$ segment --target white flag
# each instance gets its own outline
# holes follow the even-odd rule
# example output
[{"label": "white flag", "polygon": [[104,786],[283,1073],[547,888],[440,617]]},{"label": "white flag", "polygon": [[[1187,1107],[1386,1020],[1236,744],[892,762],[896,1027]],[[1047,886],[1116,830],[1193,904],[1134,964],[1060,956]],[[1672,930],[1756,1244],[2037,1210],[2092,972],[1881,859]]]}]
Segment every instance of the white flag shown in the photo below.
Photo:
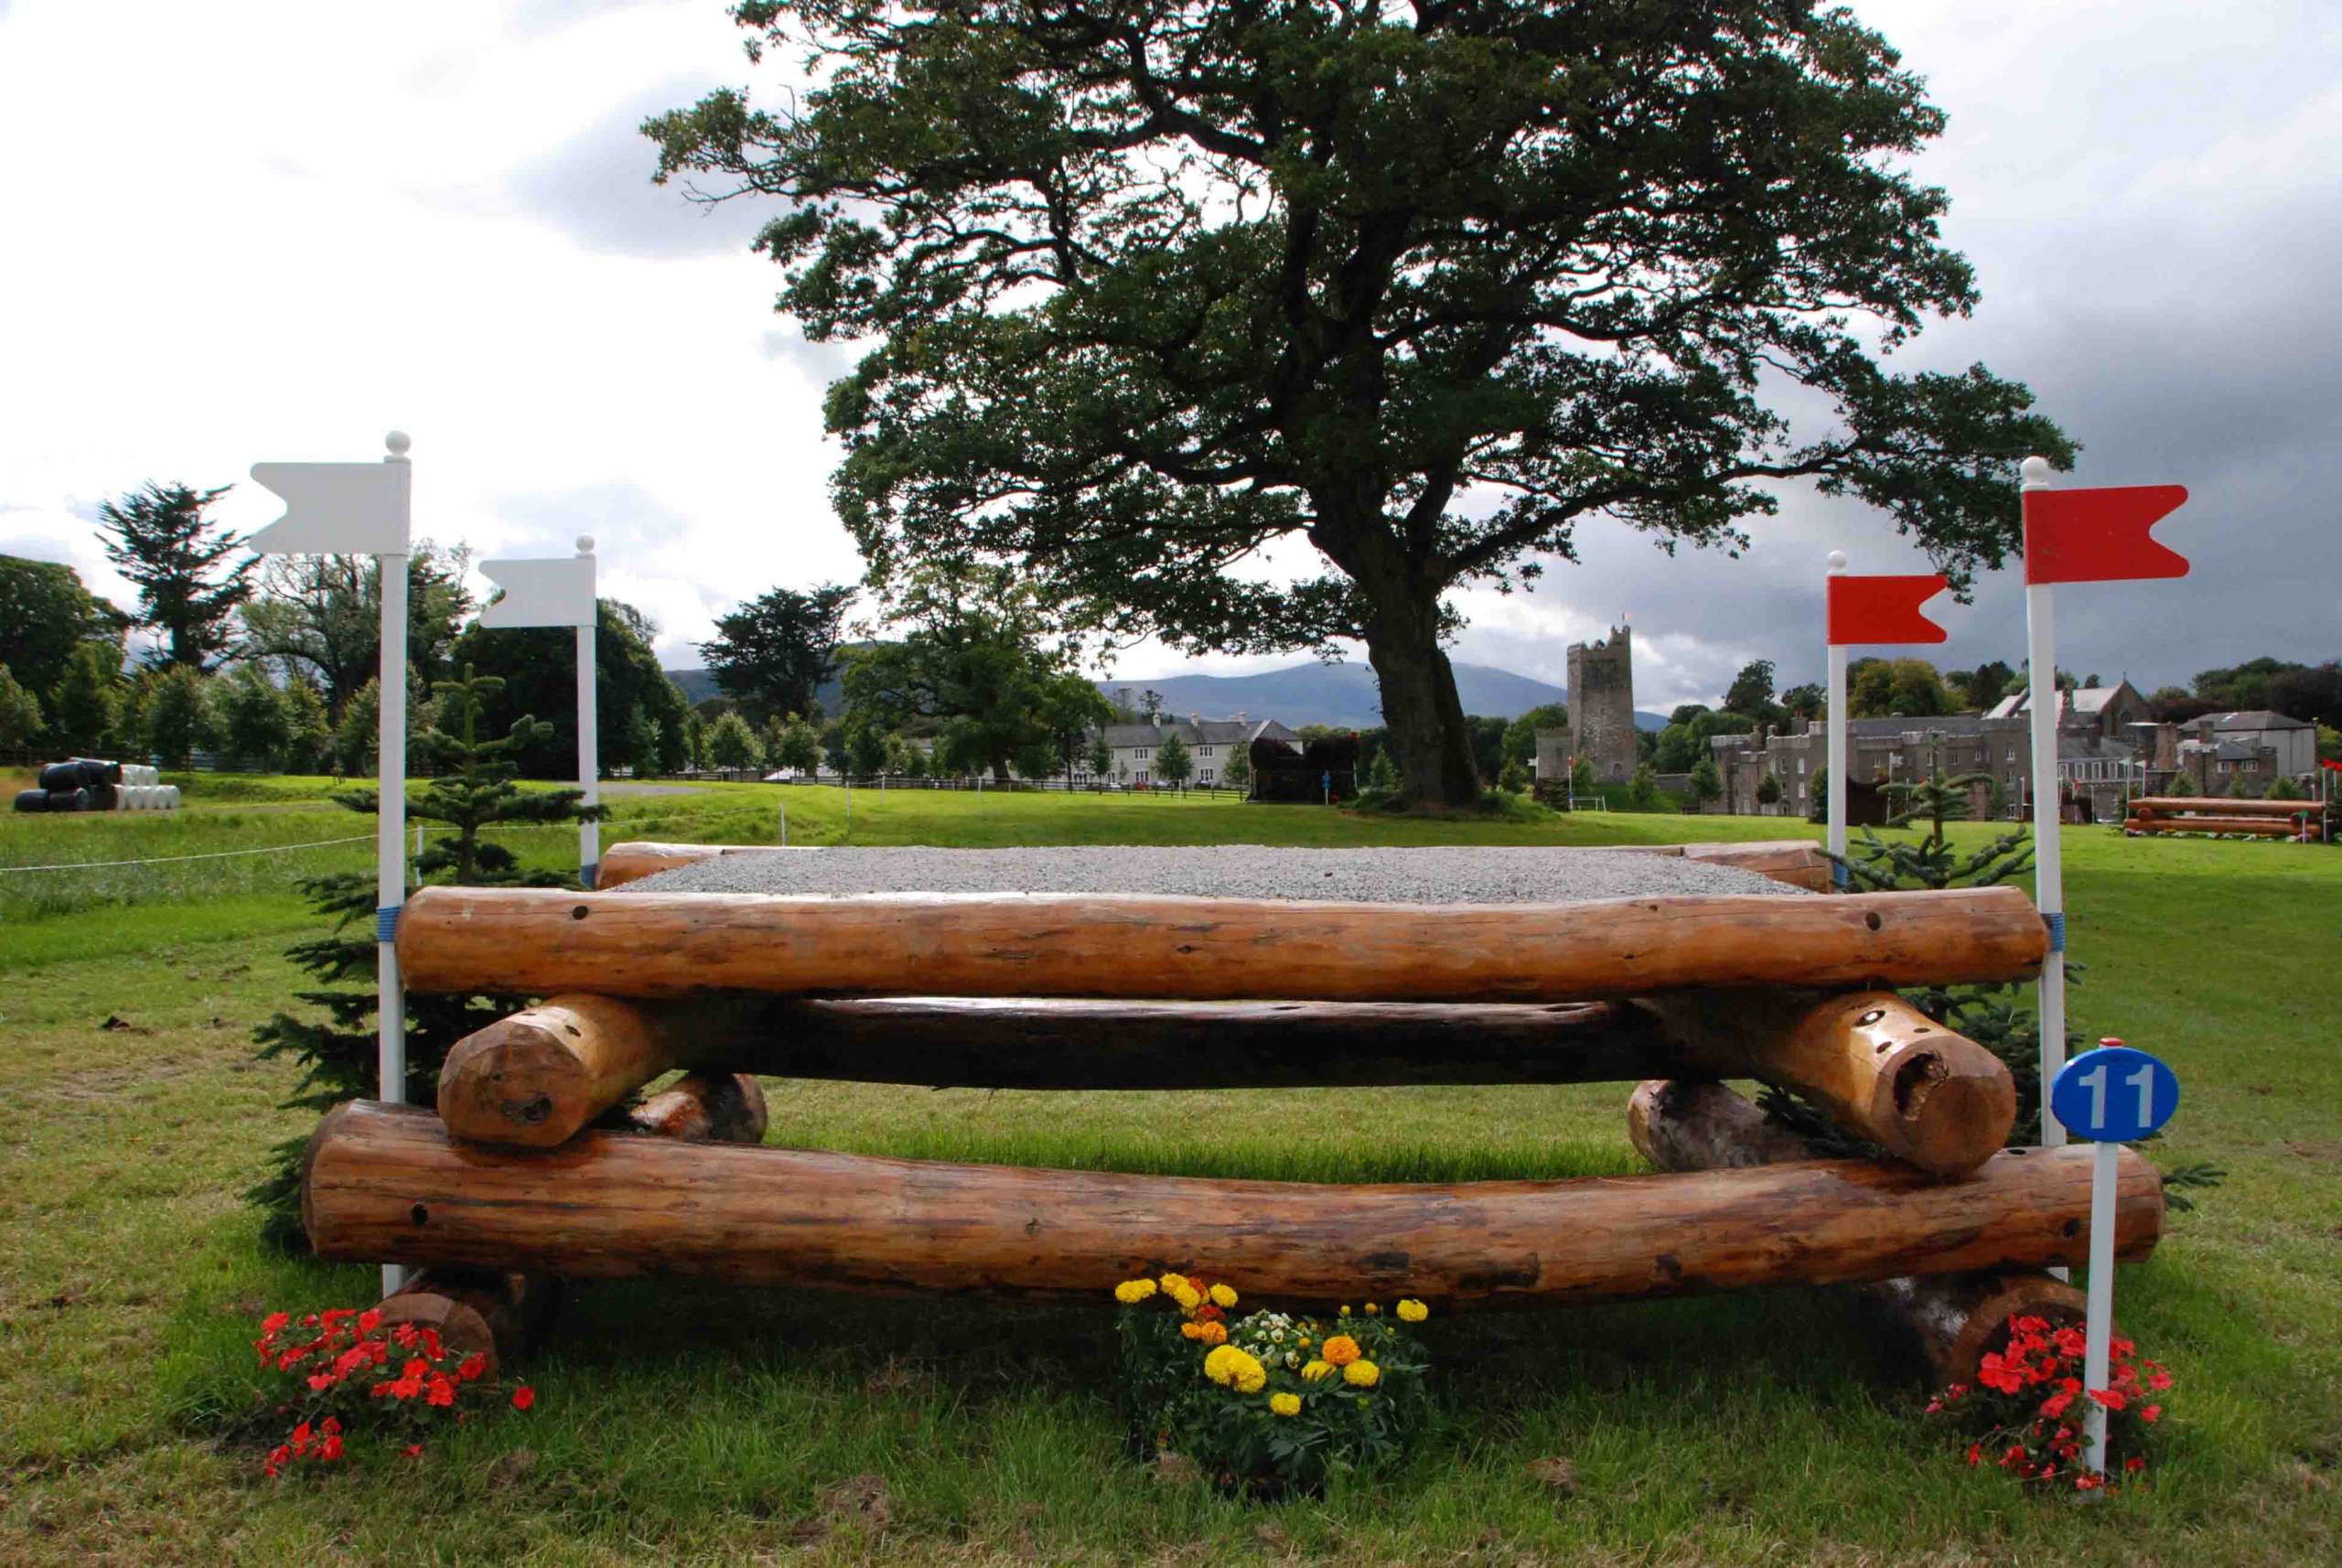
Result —
[{"label": "white flag", "polygon": [[485,576],[505,590],[502,596],[481,609],[478,624],[490,628],[549,626],[591,627],[596,624],[595,559],[590,553],[568,557],[482,561],[478,566]]},{"label": "white flag", "polygon": [[258,553],[342,553],[402,554],[409,552],[411,465],[400,461],[338,463],[260,463],[250,470],[254,481],[283,498],[288,506],[285,516],[250,536],[245,546]]}]

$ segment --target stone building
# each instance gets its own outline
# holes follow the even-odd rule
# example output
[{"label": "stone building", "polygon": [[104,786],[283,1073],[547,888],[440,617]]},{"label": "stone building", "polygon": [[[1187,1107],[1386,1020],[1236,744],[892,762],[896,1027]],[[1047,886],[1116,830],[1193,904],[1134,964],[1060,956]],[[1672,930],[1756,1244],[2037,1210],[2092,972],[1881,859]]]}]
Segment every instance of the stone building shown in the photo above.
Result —
[{"label": "stone building", "polygon": [[[1102,734],[1115,758],[1107,775],[1112,781],[1143,787],[1159,781],[1156,759],[1165,738],[1176,735],[1188,752],[1193,770],[1189,782],[1200,786],[1219,783],[1230,757],[1248,749],[1255,739],[1271,739],[1300,751],[1303,740],[1294,730],[1273,719],[1255,721],[1241,713],[1235,719],[1206,719],[1195,714],[1185,720],[1157,718],[1155,722],[1106,725]],[[1077,757],[1074,781],[1077,785],[1092,781],[1086,757]]]},{"label": "stone building", "polygon": [[[1630,779],[1638,764],[1638,744],[1633,700],[1630,628],[1614,628],[1607,640],[1574,645],[1566,650],[1569,757],[1591,757],[1598,780],[1620,783]],[[1545,758],[1541,746],[1539,777],[1546,777]],[[1563,770],[1569,765],[1566,757],[1560,759]]]}]

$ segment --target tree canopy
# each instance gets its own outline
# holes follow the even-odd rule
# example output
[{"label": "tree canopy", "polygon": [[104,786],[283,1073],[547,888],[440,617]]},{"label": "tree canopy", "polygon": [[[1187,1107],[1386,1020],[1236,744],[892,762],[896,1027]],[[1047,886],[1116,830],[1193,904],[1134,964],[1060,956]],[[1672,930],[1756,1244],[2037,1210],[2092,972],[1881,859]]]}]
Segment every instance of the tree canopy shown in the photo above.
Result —
[{"label": "tree canopy", "polygon": [[[485,628],[474,623],[457,638],[453,655],[464,666],[499,672],[499,684],[481,688],[482,723],[508,730],[518,716],[543,714],[551,717],[531,727],[515,757],[524,778],[569,779],[577,774],[574,636],[569,628]],[[680,689],[666,676],[651,646],[657,629],[632,607],[607,597],[599,600],[596,655],[596,723],[605,763],[617,759],[629,719],[637,706],[658,726],[659,770],[678,772],[683,765],[687,703]]]},{"label": "tree canopy", "polygon": [[[1466,803],[1478,789],[1469,736],[1444,647],[1456,589],[1530,580],[1597,517],[1678,543],[1739,549],[1788,480],[1875,504],[1962,587],[2016,547],[2015,464],[2030,451],[2067,466],[2073,447],[2021,386],[1985,371],[1891,372],[1881,361],[1932,317],[1966,315],[1978,298],[1968,263],[1939,242],[1947,199],[1907,166],[1945,120],[1882,37],[1811,0],[1362,5],[1190,0],[747,0],[733,8],[751,44],[806,62],[813,85],[774,109],[730,88],[649,122],[661,178],[714,174],[724,189],[788,202],[757,242],[785,271],[780,303],[814,339],[876,341],[831,393],[826,419],[845,447],[836,500],[879,581],[944,551],[1013,561],[1117,635],[1158,634],[1191,650],[1271,650],[1364,641],[1412,800]],[[1315,547],[1316,575],[1280,584],[1252,568],[1263,546],[1292,534]]]},{"label": "tree canopy", "polygon": [[92,641],[110,649],[115,669],[121,668],[124,616],[87,589],[76,570],[69,564],[0,554],[0,660],[27,689],[45,699],[54,693],[79,645]]},{"label": "tree canopy", "polygon": [[1090,728],[1111,719],[1112,707],[1074,667],[1076,649],[1049,606],[1012,571],[945,560],[907,573],[889,616],[904,630],[900,639],[855,649],[847,657],[843,682],[850,720],[886,732],[907,731],[935,736],[937,764],[947,770],[987,770],[1004,783],[1012,768],[1031,778],[1070,767]]},{"label": "tree canopy", "polygon": [[716,635],[698,647],[720,690],[748,708],[750,719],[759,722],[782,714],[821,715],[815,693],[836,671],[843,618],[854,590],[849,585],[832,585],[801,591],[779,586],[716,618]]},{"label": "tree canopy", "polygon": [[149,483],[142,490],[100,506],[100,534],[107,557],[140,594],[136,624],[157,632],[160,641],[148,661],[205,671],[218,663],[233,641],[233,614],[254,592],[249,578],[259,558],[228,559],[242,548],[242,540],[202,515],[231,486],[199,492],[184,485]]},{"label": "tree canopy", "polygon": [[[254,597],[241,607],[246,656],[279,660],[288,675],[306,675],[318,682],[328,706],[337,715],[365,683],[380,675],[381,581],[379,560],[364,555],[288,555],[269,557],[262,568]],[[474,603],[466,583],[473,554],[467,547],[417,541],[408,559],[408,657],[427,689],[455,674],[454,647]]]}]

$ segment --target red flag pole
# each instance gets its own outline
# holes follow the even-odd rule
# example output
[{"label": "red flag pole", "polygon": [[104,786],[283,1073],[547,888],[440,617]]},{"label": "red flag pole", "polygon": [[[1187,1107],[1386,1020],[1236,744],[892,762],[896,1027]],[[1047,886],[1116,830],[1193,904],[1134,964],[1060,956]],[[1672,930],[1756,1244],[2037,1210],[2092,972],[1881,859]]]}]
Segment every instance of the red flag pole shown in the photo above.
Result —
[{"label": "red flag pole", "polygon": [[[1842,859],[1847,853],[1847,799],[1848,654],[1846,646],[1829,633],[1825,610],[1825,637],[1827,659],[1827,850],[1839,860],[1832,863],[1832,884],[1842,890],[1847,886],[1847,874]],[[1844,552],[1832,551],[1826,559],[1829,576],[1843,575],[1849,560]],[[1825,607],[1830,590],[1825,583]]]},{"label": "red flag pole", "polygon": [[[2061,811],[2057,774],[2058,717],[2063,697],[2056,680],[2054,587],[2047,583],[2028,583],[2026,589],[2028,644],[2028,705],[2030,709],[2036,875],[2036,904],[2050,930],[2050,950],[2043,963],[2038,984],[2039,1064],[2044,1097],[2066,1058],[2065,933],[2059,827]],[[2050,489],[2051,464],[2038,456],[2026,458],[2021,467],[2021,492]],[[2043,1147],[2061,1145],[2067,1141],[2062,1124],[2047,1113],[2045,1098],[2040,1135]],[[2052,1271],[2064,1279],[2066,1269]]]}]

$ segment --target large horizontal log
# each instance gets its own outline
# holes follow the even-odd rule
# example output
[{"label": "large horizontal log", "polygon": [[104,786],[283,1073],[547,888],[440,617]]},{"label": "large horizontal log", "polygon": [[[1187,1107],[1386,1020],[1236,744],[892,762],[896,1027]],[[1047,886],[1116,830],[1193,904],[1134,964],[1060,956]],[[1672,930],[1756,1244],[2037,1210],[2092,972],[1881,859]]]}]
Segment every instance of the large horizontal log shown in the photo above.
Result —
[{"label": "large horizontal log", "polygon": [[[1785,884],[1821,893],[1831,887],[1831,866],[1818,845],[1803,839],[1670,845],[1608,845],[1590,853],[1606,854],[1628,851],[1688,858],[1745,869]],[[683,865],[715,856],[743,854],[818,854],[819,845],[792,850],[782,846],[688,844],[632,840],[611,846],[598,865],[596,890],[606,891]],[[1574,847],[1558,847],[1550,852],[1560,856],[1582,852]]]},{"label": "large horizontal log", "polygon": [[[1406,1293],[1446,1303],[1556,1304],[1798,1283],[1824,1283],[2080,1260],[2090,1195],[2090,1149],[2006,1153],[1959,1182],[1866,1161],[1811,1161],[1735,1171],[1636,1177],[1433,1185],[1326,1186],[940,1164],[807,1151],[721,1146],[588,1132],[554,1150],[504,1153],[457,1144],[427,1111],[359,1101],[330,1112],[307,1149],[303,1211],[321,1257],[528,1268],[590,1277],[667,1273],[870,1291],[928,1290],[1101,1299],[1117,1280],[1170,1266],[1229,1279],[1273,1300],[1330,1301]],[[2127,1150],[2121,1168],[2117,1252],[2143,1256],[2158,1239],[2164,1205],[2154,1168]]]},{"label": "large horizontal log", "polygon": [[1921,1168],[1947,1175],[1972,1170],[2005,1144],[2016,1114],[2016,1090],[2006,1066],[1990,1051],[1929,1018],[1892,993],[1871,991],[1820,1000],[1784,992],[1693,993],[1642,1003],[1664,1020],[1707,1078],[1753,1077],[1799,1090],[1848,1129]]},{"label": "large horizontal log", "polygon": [[1624,997],[1692,987],[1795,985],[1832,991],[1860,986],[2004,981],[2034,975],[2047,949],[2047,929],[2020,891],[1995,887],[1819,897],[1730,896],[1628,898],[1561,905],[1423,906],[1101,895],[888,895],[833,897],[438,886],[420,889],[403,909],[397,942],[410,990],[541,994],[576,991],[645,998],[736,989],[779,993],[1072,996],[1127,999],[1558,1002]]},{"label": "large horizontal log", "polygon": [[1800,1090],[1860,1134],[1928,1170],[1969,1171],[2004,1143],[2014,1111],[2014,1090],[1998,1059],[1882,991],[1842,996],[1732,992],[1645,1004],[1170,1003],[925,998],[816,1000],[744,994],[633,1003],[577,993],[560,994],[461,1041],[443,1070],[438,1104],[450,1131],[464,1140],[532,1146],[558,1144],[638,1086],[678,1066],[768,1076],[990,1089],[1143,1090],[1631,1081],[1647,1076],[1758,1078]]},{"label": "large horizontal log", "polygon": [[[2006,1346],[2014,1318],[2039,1316],[2054,1325],[2079,1324],[2087,1313],[2081,1292],[2037,1269],[1987,1269],[1972,1273],[1900,1277],[1861,1284],[1864,1294],[1912,1331],[1943,1382],[1973,1382],[1982,1354]],[[1737,1094],[1719,1084],[1652,1081],[1639,1085],[1628,1102],[1628,1134],[1639,1151],[1663,1171],[1680,1172],[1738,1168],[1810,1159],[1814,1152],[1799,1138]]]}]

